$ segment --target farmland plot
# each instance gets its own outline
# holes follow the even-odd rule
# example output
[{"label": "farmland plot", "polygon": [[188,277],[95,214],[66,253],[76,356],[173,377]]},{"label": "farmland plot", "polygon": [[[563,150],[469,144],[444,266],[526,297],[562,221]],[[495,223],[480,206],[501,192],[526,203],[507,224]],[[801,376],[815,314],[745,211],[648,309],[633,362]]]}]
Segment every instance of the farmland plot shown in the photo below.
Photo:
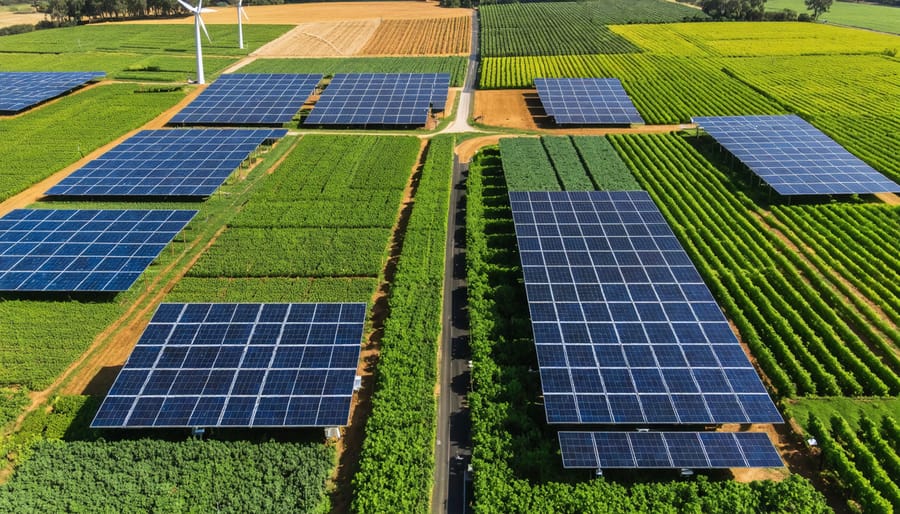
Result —
[{"label": "farmland plot", "polygon": [[410,20],[384,20],[365,46],[357,54],[362,55],[449,55],[469,54],[471,45],[471,16]]}]

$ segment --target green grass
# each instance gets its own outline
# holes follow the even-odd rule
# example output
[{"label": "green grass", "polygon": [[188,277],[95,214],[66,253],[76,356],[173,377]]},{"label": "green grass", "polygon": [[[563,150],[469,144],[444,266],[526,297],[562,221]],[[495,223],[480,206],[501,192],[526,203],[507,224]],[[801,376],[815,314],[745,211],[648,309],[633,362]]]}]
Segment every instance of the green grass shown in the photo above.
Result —
[{"label": "green grass", "polygon": [[321,73],[327,75],[338,73],[364,73],[368,72],[389,73],[449,73],[451,77],[451,86],[456,87],[461,86],[464,79],[467,57],[463,56],[448,56],[446,57],[365,57],[331,58],[273,59],[259,59],[239,69],[238,73]]},{"label": "green grass", "polygon": [[[195,43],[192,25],[156,25],[110,24],[106,25],[88,25],[39,31],[0,38],[0,52],[29,53],[82,53],[89,52],[159,54],[193,56]],[[278,37],[294,26],[288,25],[254,25],[252,30],[244,30],[245,49],[237,49],[236,26],[228,25],[208,25],[208,30],[212,42],[203,39],[203,51],[205,56],[241,56],[249,54],[268,42]]]},{"label": "green grass", "polygon": [[[835,1],[828,12],[820,16],[820,20],[832,23],[893,33],[900,34],[900,8],[883,5],[879,5],[841,1]],[[810,13],[806,8],[803,0],[767,0],[766,5],[766,11],[780,11],[786,9],[790,9],[800,13]]]},{"label": "green grass", "polygon": [[259,302],[263,303],[282,302],[354,302],[367,301],[377,286],[378,280],[374,278],[335,278],[329,277],[315,278],[210,278],[186,277],[181,279],[173,290],[166,298],[166,302]]},{"label": "green grass", "polygon": [[845,397],[822,397],[818,398],[810,398],[792,399],[785,402],[785,412],[787,416],[795,419],[805,429],[811,413],[821,420],[829,420],[832,416],[837,415],[845,419],[854,429],[858,429],[860,416],[865,415],[871,419],[879,419],[883,416],[890,416],[896,419],[900,418],[900,398],[894,397],[851,398]]},{"label": "green grass", "polygon": [[41,107],[18,117],[0,119],[0,134],[5,134],[6,143],[0,147],[0,200],[4,200],[80,159],[95,149],[144,124],[175,104],[185,96],[183,91],[156,93],[136,93],[137,86],[126,84],[101,85],[66,97],[53,104]]}]

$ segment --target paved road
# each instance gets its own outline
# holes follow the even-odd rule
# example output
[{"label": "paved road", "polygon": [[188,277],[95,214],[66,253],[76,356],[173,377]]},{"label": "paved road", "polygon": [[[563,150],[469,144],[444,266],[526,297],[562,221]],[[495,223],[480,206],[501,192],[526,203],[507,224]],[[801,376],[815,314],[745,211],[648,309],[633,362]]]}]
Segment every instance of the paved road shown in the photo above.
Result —
[{"label": "paved road", "polygon": [[479,20],[477,11],[473,11],[472,16],[472,33],[471,50],[467,66],[466,75],[458,104],[454,121],[445,128],[441,133],[453,133],[476,132],[479,131],[468,124],[468,120],[471,114],[479,56],[478,43],[479,45]]},{"label": "paved road", "polygon": [[454,164],[453,185],[449,218],[444,291],[443,326],[441,348],[439,409],[436,451],[435,484],[433,495],[433,512],[454,514],[470,512],[468,505],[471,495],[466,479],[466,471],[471,453],[470,420],[466,398],[470,381],[468,331],[465,248],[465,181],[469,166],[456,160]]}]

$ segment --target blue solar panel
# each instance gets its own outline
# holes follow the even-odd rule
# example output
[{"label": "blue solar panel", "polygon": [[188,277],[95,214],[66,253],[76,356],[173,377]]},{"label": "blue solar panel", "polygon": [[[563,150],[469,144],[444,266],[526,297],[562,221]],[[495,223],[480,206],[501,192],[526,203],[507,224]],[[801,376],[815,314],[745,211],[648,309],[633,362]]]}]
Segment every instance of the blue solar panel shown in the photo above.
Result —
[{"label": "blue solar panel", "polygon": [[282,138],[288,132],[284,129],[184,129],[180,130],[146,130],[140,132],[71,174],[45,193],[50,196],[83,197],[116,196],[160,196],[205,197],[210,195],[262,144]]},{"label": "blue solar panel", "polygon": [[724,468],[784,467],[779,455],[766,433],[694,432],[571,432],[563,431],[558,434],[564,468],[612,469],[617,468],[654,468],[658,469],[675,468],[713,469]]},{"label": "blue solar panel", "polygon": [[105,72],[0,72],[0,114],[13,114],[24,110],[32,106],[56,97],[82,86],[88,82],[105,77]]},{"label": "blue solar panel", "polygon": [[184,228],[197,212],[192,210],[39,210],[14,210],[0,220],[0,291],[123,291],[129,288],[175,236]]},{"label": "blue solar panel", "polygon": [[98,428],[247,426],[338,426],[347,424],[366,312],[366,304],[359,303],[323,304],[161,304],[103,402],[91,426]]},{"label": "blue solar panel", "polygon": [[553,117],[556,124],[583,125],[593,124],[616,125],[640,124],[644,122],[623,88],[619,79],[609,78],[586,78],[562,79],[536,78],[535,83],[540,100],[547,114]]},{"label": "blue solar panel", "polygon": [[762,423],[783,421],[713,297],[647,192],[632,192],[510,192],[510,200],[527,290],[548,423],[651,424]]},{"label": "blue solar panel", "polygon": [[430,112],[443,111],[447,100],[450,78],[449,74],[337,74],[327,86],[304,123],[305,125],[370,126],[425,126]]},{"label": "blue solar panel", "polygon": [[697,117],[692,120],[782,196],[808,195],[840,195],[900,192],[900,185],[890,180],[842,147],[826,135],[801,118],[795,115],[775,115],[771,116]]},{"label": "blue solar panel", "polygon": [[239,74],[222,75],[196,98],[169,121],[168,125],[270,125],[290,122],[316,88],[323,75],[319,74]]}]

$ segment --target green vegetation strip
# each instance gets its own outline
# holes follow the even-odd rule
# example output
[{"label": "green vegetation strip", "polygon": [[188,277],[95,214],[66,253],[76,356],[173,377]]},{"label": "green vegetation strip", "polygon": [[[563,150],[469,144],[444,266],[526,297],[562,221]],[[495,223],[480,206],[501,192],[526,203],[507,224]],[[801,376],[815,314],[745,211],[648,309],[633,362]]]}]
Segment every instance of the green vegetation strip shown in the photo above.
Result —
[{"label": "green vegetation strip", "polygon": [[590,2],[515,3],[500,5],[484,5],[479,9],[481,17],[481,54],[487,57],[526,55],[556,55],[636,52],[640,50],[627,40],[609,30],[606,26],[611,24],[648,22],[656,23],[708,18],[701,11],[680,5],[659,0],[605,0]]},{"label": "green vegetation strip", "polygon": [[543,407],[539,401],[541,390],[538,376],[532,370],[537,368],[518,256],[515,251],[515,237],[497,147],[478,154],[469,172],[467,207],[467,248],[470,336],[473,364],[472,379],[475,389],[468,396],[472,419],[474,499],[478,511],[483,513],[548,512],[780,512],[800,510],[811,513],[830,512],[823,497],[802,477],[794,474],[779,482],[765,481],[739,483],[729,479],[714,481],[702,475],[691,481],[673,481],[671,473],[627,475],[622,483],[578,471],[566,471],[561,466],[555,427],[546,425]]},{"label": "green vegetation strip", "polygon": [[0,147],[0,201],[5,200],[78,160],[95,149],[148,122],[184,98],[184,92],[138,93],[139,87],[126,84],[100,85],[68,96],[56,102],[14,118],[0,119],[0,133],[16,135]]},{"label": "green vegetation strip", "polygon": [[[828,12],[821,15],[819,20],[824,22],[863,28],[896,34],[900,34],[900,10],[896,6],[882,5],[877,5],[873,3],[865,3],[841,1],[836,1],[831,4]],[[800,13],[808,12],[804,0],[767,0],[766,5],[766,12],[780,11],[787,9]]]},{"label": "green vegetation strip", "polygon": [[12,480],[0,486],[0,511],[13,512],[327,512],[329,507],[324,485],[333,467],[335,449],[319,444],[233,441],[229,442],[190,440],[179,442],[143,439],[132,441],[40,441],[34,447],[32,456],[20,466]]},{"label": "green vegetation strip", "polygon": [[456,87],[462,86],[467,60],[466,56],[447,56],[445,57],[364,57],[330,58],[272,59],[258,59],[239,70],[238,73],[321,73],[329,76],[339,73],[449,73],[451,77],[451,86]]},{"label": "green vegetation strip", "polygon": [[437,376],[437,349],[440,342],[445,249],[452,170],[454,140],[452,136],[438,136],[431,141],[415,197],[389,302],[390,317],[386,321],[376,373],[376,385],[358,470],[354,479],[355,497],[352,510],[367,513],[429,513],[433,478],[437,404],[434,395]]}]

